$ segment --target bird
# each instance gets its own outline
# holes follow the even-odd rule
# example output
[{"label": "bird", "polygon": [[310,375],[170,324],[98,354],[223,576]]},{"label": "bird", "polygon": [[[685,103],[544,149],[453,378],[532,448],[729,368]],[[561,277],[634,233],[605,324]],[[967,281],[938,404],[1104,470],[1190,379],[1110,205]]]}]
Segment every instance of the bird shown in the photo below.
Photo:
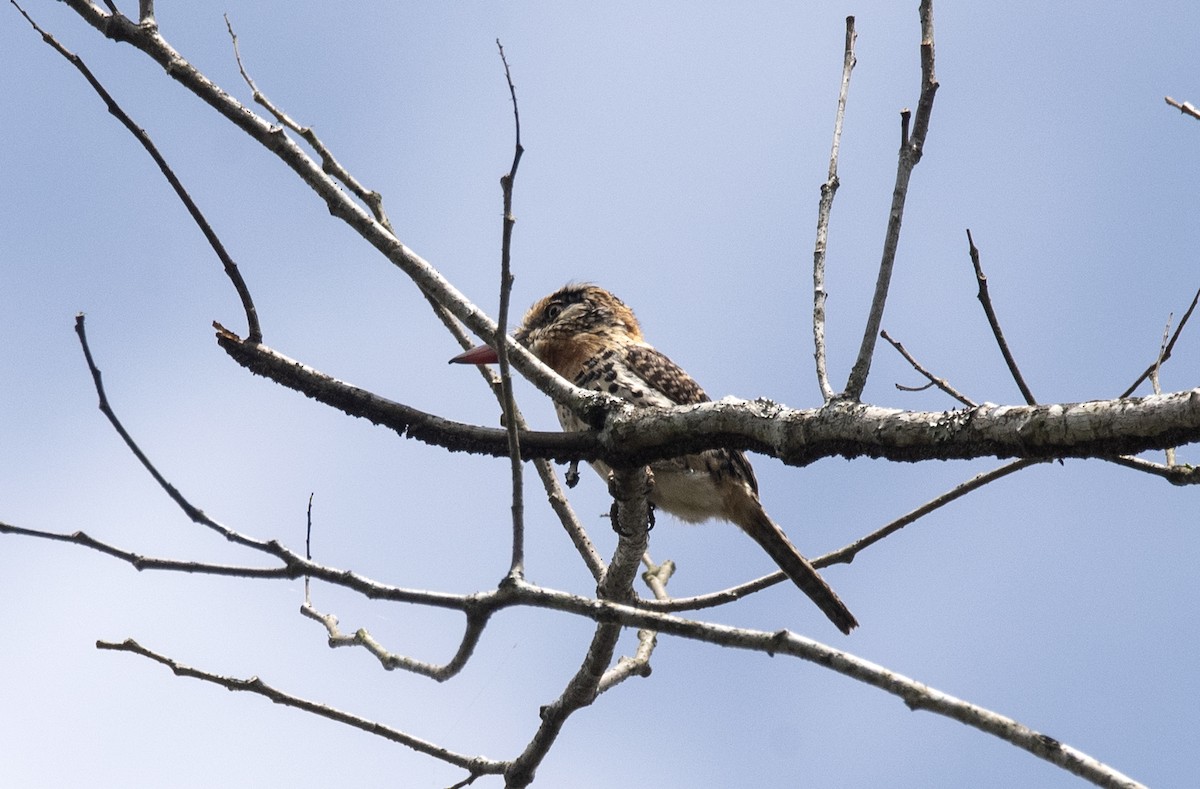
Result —
[{"label": "bird", "polygon": [[[581,388],[608,393],[641,407],[667,407],[700,403],[711,400],[698,383],[682,368],[644,339],[640,325],[631,309],[608,290],[590,283],[571,283],[537,301],[527,312],[512,337],[558,374]],[[752,538],[802,592],[846,635],[859,624],[852,613],[767,513],[760,501],[756,476],[745,452],[720,448],[651,462],[654,483],[648,499],[656,507],[692,524],[717,519],[733,523]],[[451,358],[452,363],[493,364],[497,358],[494,350],[484,344]],[[568,408],[556,404],[557,416],[564,431],[584,431],[588,426]],[[608,478],[611,470],[601,461],[591,463],[602,478]]]}]

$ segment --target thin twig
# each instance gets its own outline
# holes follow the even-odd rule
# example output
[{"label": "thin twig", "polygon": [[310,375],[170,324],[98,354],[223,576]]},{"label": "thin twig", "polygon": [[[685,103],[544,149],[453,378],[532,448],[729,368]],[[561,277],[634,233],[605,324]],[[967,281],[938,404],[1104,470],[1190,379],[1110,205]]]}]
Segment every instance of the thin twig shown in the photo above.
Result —
[{"label": "thin twig", "polygon": [[835,564],[852,562],[861,551],[930,513],[963,496],[994,481],[1031,466],[1046,461],[1042,460],[1019,459],[1007,463],[989,471],[981,473],[960,484],[871,533],[837,550],[819,557],[813,560],[814,567],[823,567]]},{"label": "thin twig", "polygon": [[364,186],[347,170],[343,167],[330,150],[320,139],[310,126],[302,126],[280,109],[260,90],[244,68],[236,36],[227,13],[225,19],[240,74],[252,92],[252,99],[269,111],[281,124],[297,133],[308,143],[321,159],[323,170],[343,184],[369,207],[377,221],[390,232],[394,232],[383,206],[383,199],[381,194]]},{"label": "thin twig", "polygon": [[518,103],[510,70],[501,42],[497,39],[497,45],[513,107],[515,133],[514,154],[510,169],[501,179],[503,210],[500,288],[497,324],[497,334],[492,343],[497,352],[501,386],[501,403],[504,414],[512,482],[512,501],[511,510],[513,537],[509,575],[520,577],[524,572],[524,529],[523,474],[518,428],[506,339],[513,276],[511,272],[511,245],[515,219],[513,212],[513,192],[517,171],[523,152],[520,135],[520,121]]},{"label": "thin twig", "polygon": [[1200,484],[1200,466],[1182,465],[1164,465],[1136,457],[1124,455],[1100,459],[1135,470],[1161,477],[1173,485],[1184,486]]},{"label": "thin twig", "polygon": [[1146,369],[1118,398],[1123,399],[1131,396],[1140,384],[1148,378],[1157,369],[1171,357],[1175,344],[1200,301],[1200,289],[1198,289],[1176,328],[1170,340]]},{"label": "thin twig", "polygon": [[851,75],[855,64],[854,45],[856,39],[855,20],[854,16],[846,16],[846,26],[843,69],[836,114],[827,180],[821,185],[813,269],[813,323],[814,351],[817,377],[823,400],[828,403],[835,395],[828,378],[825,332],[826,325],[825,306],[827,295],[825,287],[825,267],[827,256],[828,229],[833,202],[839,183],[837,168],[844,117]]},{"label": "thin twig", "polygon": [[1179,110],[1184,114],[1189,115],[1194,118],[1200,119],[1200,111],[1193,105],[1189,102],[1179,102],[1168,96],[1164,97],[1167,104]]},{"label": "thin twig", "polygon": [[975,273],[978,286],[978,298],[982,306],[994,336],[1007,366],[1027,404],[1034,405],[1037,401],[1024,379],[1006,341],[991,301],[988,289],[987,278],[981,267],[979,251],[974,242],[970,229],[967,230],[970,257]]},{"label": "thin twig", "polygon": [[134,137],[152,158],[220,260],[241,301],[248,325],[248,337],[258,343],[263,337],[257,314],[251,295],[238,267],[211,226],[147,133],[133,121],[98,80],[80,57],[67,49],[35,22],[15,0],[10,0],[20,13],[41,36],[43,40],[76,68],[105,104],[107,109]]},{"label": "thin twig", "polygon": [[594,579],[599,582],[606,570],[606,564],[571,506],[569,501],[558,480],[557,474],[552,463],[544,459],[535,459],[534,464],[547,495],[548,502],[560,521],[576,549],[583,559]]},{"label": "thin twig", "polygon": [[[310,491],[306,513],[305,557],[306,561],[312,562],[311,542],[312,528],[312,509],[314,493]],[[304,604],[307,605],[311,604],[311,577],[306,574],[304,582]]]},{"label": "thin twig", "polygon": [[867,381],[876,342],[881,325],[899,241],[905,203],[912,171],[922,157],[934,100],[938,85],[934,70],[934,33],[932,0],[921,0],[919,11],[921,30],[921,91],[914,123],[909,134],[909,111],[901,112],[902,135],[897,172],[881,261],[872,302],[858,354],[841,397],[852,402],[859,402]]},{"label": "thin twig", "polygon": [[[885,329],[881,333],[881,337],[895,348],[910,364],[915,370],[927,378],[930,383],[921,389],[935,385],[944,392],[968,407],[973,408],[978,404],[959,392],[944,379],[935,376],[923,367],[905,348],[903,344],[891,338]],[[907,387],[902,387],[896,383],[897,388],[901,388],[910,391]]]},{"label": "thin twig", "polygon": [[63,533],[24,528],[0,522],[0,534],[9,534],[78,545],[121,560],[139,571],[153,570],[207,575],[261,579],[291,579],[301,576],[299,568],[287,565],[269,568],[219,564],[153,557],[126,550],[97,539],[82,531]]},{"label": "thin twig", "polygon": [[[1169,315],[1164,328],[1159,350],[1158,356],[1155,363],[1154,370],[1150,377],[1154,393],[1159,396],[1162,392],[1160,382],[1159,373],[1164,357],[1170,334],[1170,326],[1173,315]],[[1165,464],[1169,467],[1175,465],[1175,447],[1167,447],[1165,450]]]},{"label": "thin twig", "polygon": [[[975,476],[867,535],[841,548],[814,558],[810,561],[814,568],[820,569],[841,563],[850,563],[862,551],[924,516],[989,483],[1042,461],[1030,460],[1016,460]],[[710,608],[737,600],[786,580],[786,576],[781,572],[775,572],[721,591],[684,598],[674,598],[667,601],[639,601],[638,606],[650,610],[672,612]]]},{"label": "thin twig", "polygon": [[189,666],[144,647],[131,638],[121,642],[96,641],[96,647],[102,650],[123,651],[143,656],[170,668],[175,675],[197,679],[221,686],[231,691],[242,691],[256,693],[278,704],[295,708],[357,728],[476,774],[498,774],[503,772],[509,763],[483,757],[463,755],[369,719],[284,692],[269,685],[257,677],[245,679],[219,675]]},{"label": "thin twig", "polygon": [[158,470],[124,427],[109,403],[102,381],[101,372],[94,361],[86,335],[84,314],[76,315],[75,328],[99,401],[99,408],[136,458],[180,509],[194,522],[214,530],[229,540],[248,547],[280,556],[269,543],[251,538],[234,531],[210,518],[202,511],[190,503]]}]

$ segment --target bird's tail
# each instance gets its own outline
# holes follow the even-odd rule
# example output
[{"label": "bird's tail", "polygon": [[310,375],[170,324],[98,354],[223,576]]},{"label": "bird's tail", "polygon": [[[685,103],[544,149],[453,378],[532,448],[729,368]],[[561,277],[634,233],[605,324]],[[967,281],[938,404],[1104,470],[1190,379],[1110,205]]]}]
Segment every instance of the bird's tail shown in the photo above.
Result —
[{"label": "bird's tail", "polygon": [[767,553],[800,590],[804,592],[843,633],[847,634],[859,624],[853,615],[807,559],[801,554],[779,526],[772,521],[761,506],[757,506],[740,525]]}]

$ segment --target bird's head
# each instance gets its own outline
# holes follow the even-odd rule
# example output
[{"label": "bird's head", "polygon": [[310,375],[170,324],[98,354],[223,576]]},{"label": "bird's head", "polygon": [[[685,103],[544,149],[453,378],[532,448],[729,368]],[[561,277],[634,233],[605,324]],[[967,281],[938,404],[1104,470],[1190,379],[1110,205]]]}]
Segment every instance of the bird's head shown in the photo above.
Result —
[{"label": "bird's head", "polygon": [[[631,309],[610,292],[596,285],[572,283],[537,301],[526,313],[519,328],[514,332],[514,339],[553,369],[566,377],[572,376],[576,365],[615,344],[642,341],[641,329]],[[483,364],[495,362],[495,354],[484,346],[466,352],[454,358],[452,362]]]}]

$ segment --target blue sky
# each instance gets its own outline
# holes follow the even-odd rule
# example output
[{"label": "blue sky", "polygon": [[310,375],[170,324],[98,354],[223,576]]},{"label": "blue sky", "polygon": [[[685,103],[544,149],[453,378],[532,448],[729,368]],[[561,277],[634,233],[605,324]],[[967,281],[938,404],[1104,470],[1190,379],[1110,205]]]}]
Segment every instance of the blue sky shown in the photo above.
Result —
[{"label": "blue sky", "polygon": [[[511,109],[494,41],[503,39],[520,96],[525,154],[516,191],[515,300],[521,307],[569,280],[597,281],[635,307],[648,337],[718,396],[769,397],[800,408],[818,404],[809,330],[811,256],[818,187],[826,172],[847,13],[860,29],[829,248],[830,373],[840,387],[853,359],[879,261],[903,107],[916,107],[918,76],[916,3],[730,4],[344,4],[233,2],[160,5],[161,31],[186,57],[247,103],[220,14],[230,14],[250,73],[275,102],[319,133],[360,180],[382,192],[399,237],[485,308],[495,311],[500,225],[499,177],[512,159]],[[23,527],[87,533],[148,555],[262,563],[189,524],[138,466],[100,414],[72,327],[81,310],[114,407],[157,464],[201,509],[238,530],[301,547],[308,494],[315,491],[316,558],[391,583],[463,593],[492,586],[508,567],[507,462],[442,453],[351,420],[240,370],[213,343],[212,320],[241,329],[239,305],[210,250],[148,158],[69,67],[10,9],[0,16],[0,167],[6,176],[0,224],[0,370],[0,519]],[[914,174],[885,329],[976,401],[1019,402],[976,301],[964,230],[972,228],[1007,335],[1034,393],[1045,403],[1115,397],[1154,357],[1168,313],[1178,319],[1200,282],[1194,247],[1200,125],[1164,105],[1163,96],[1200,101],[1195,4],[944,3],[936,9],[938,94],[924,159]],[[495,618],[467,671],[445,685],[380,669],[364,652],[326,649],[322,629],[297,613],[303,585],[144,573],[80,548],[4,536],[0,553],[0,757],[14,786],[451,785],[461,773],[364,733],[183,678],[135,656],[96,651],[94,640],[132,637],[189,665],[265,681],[464,751],[505,759],[517,753],[578,664],[592,627],[557,614],[523,610]],[[1151,786],[1182,786],[1197,774],[1197,492],[1095,461],[1032,468],[945,508],[826,575],[863,624],[844,639],[794,589],[779,587],[713,615],[732,625],[793,629],[1000,712],[1083,750]],[[570,720],[535,785],[943,787],[1078,786],[1079,780],[1010,746],[817,667],[662,638],[651,678],[628,682]],[[461,420],[494,425],[498,408],[472,371],[444,364],[457,348],[404,277],[346,229],[285,168],[129,48],[106,41],[59,4],[31,1],[27,10],[85,60],[162,149],[246,273],[272,347],[376,393]],[[910,464],[832,459],[800,470],[756,459],[765,506],[810,556],[840,547],[997,462]],[[769,560],[729,525],[684,526],[666,518],[650,539],[652,555],[679,563],[671,589],[681,596],[722,587],[770,570]],[[458,637],[458,617],[375,604],[321,586],[315,603],[401,652],[444,661]],[[590,578],[534,491],[529,506],[529,579],[586,594]],[[865,399],[897,408],[952,408],[945,396],[895,390],[919,379],[890,348],[879,348]],[[604,553],[612,550],[604,485],[587,475],[572,497]],[[1200,327],[1188,328],[1162,378],[1166,391],[1195,387]],[[548,402],[523,385],[520,404],[539,428],[556,425]]]}]

